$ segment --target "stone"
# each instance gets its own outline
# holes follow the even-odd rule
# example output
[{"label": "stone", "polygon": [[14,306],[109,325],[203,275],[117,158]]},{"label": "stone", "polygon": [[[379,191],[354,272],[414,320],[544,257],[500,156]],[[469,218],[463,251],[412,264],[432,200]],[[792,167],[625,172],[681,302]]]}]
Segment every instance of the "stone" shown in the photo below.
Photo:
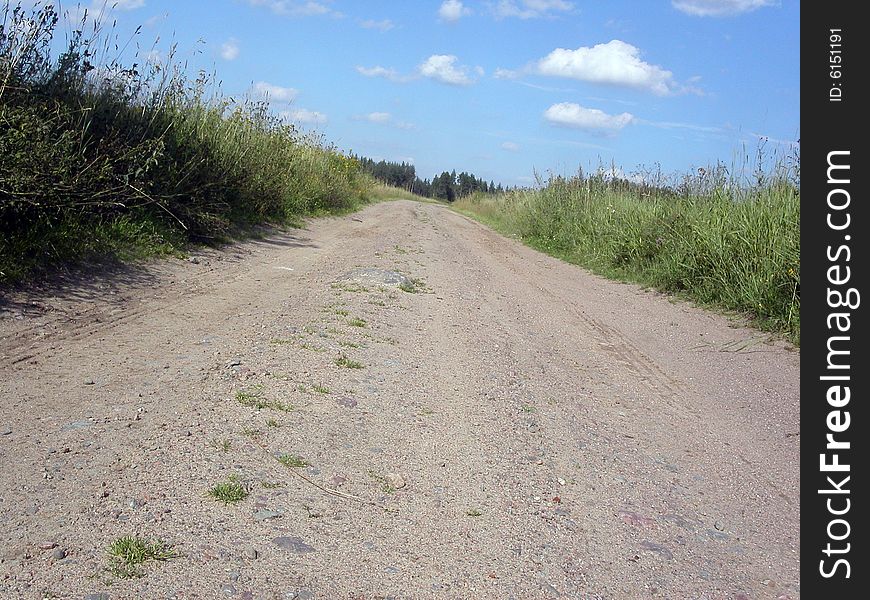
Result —
[{"label": "stone", "polygon": [[60,430],[65,431],[77,430],[87,428],[92,426],[94,424],[90,421],[76,421],[74,422],[68,423],[62,426]]},{"label": "stone", "polygon": [[292,590],[288,591],[285,595],[285,600],[314,600],[315,597],[314,593],[309,590],[305,589],[300,589],[296,590]]},{"label": "stone", "polygon": [[313,552],[317,549],[305,543],[301,538],[294,536],[280,536],[272,539],[272,542],[282,549],[287,550],[295,554],[303,554]]},{"label": "stone", "polygon": [[52,553],[52,558],[55,560],[61,560],[65,558],[66,556],[66,550],[62,548],[56,548]]},{"label": "stone", "polygon": [[110,596],[108,592],[93,592],[85,595],[83,600],[110,600]]},{"label": "stone", "polygon": [[393,488],[397,490],[405,487],[406,483],[404,479],[401,475],[394,473],[387,473],[385,477],[386,483]]},{"label": "stone", "polygon": [[264,508],[262,508],[254,512],[253,516],[255,520],[260,521],[264,521],[279,518],[283,516],[280,512]]},{"label": "stone", "polygon": [[336,400],[337,404],[344,407],[351,408],[355,408],[358,404],[357,400],[353,398],[349,397],[341,397]]},{"label": "stone", "polygon": [[238,593],[237,592],[236,588],[232,585],[227,584],[223,586],[222,591],[224,595],[229,597],[234,596]]},{"label": "stone", "polygon": [[253,548],[249,548],[244,551],[244,557],[252,560],[256,560],[259,556],[259,551]]},{"label": "stone", "polygon": [[13,430],[12,429],[12,428],[8,426],[3,426],[5,427],[0,428],[0,435],[6,436],[7,435],[11,435]]},{"label": "stone", "polygon": [[39,548],[43,550],[49,550],[54,548],[58,545],[56,542],[52,541],[47,541],[40,544],[39,543]]}]

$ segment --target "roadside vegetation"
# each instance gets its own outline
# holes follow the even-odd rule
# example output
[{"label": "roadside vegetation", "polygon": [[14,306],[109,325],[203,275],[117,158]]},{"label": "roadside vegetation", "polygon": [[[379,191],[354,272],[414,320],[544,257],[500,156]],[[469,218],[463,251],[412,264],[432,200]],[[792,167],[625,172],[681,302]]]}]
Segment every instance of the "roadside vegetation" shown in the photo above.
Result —
[{"label": "roadside vegetation", "polygon": [[0,9],[0,178],[0,283],[18,280],[47,265],[109,255],[125,259],[178,252],[191,242],[212,243],[227,240],[263,223],[297,225],[302,216],[350,211],[371,198],[375,183],[356,160],[339,152],[316,135],[303,133],[272,114],[266,101],[252,98],[236,101],[221,95],[215,78],[203,72],[191,80],[173,52],[159,63],[137,55],[125,62],[122,49],[136,45],[84,22],[63,41],[59,39],[59,18],[52,4],[28,10],[5,1]]},{"label": "roadside vegetation", "polygon": [[606,276],[680,294],[698,303],[748,315],[759,328],[783,334],[798,345],[800,338],[800,220],[799,155],[779,159],[775,167],[768,169],[755,168],[750,181],[733,175],[722,165],[668,182],[661,176],[638,178],[643,183],[609,175],[613,170],[600,169],[596,174],[549,178],[536,188],[512,190],[500,195],[477,194],[456,201],[454,207],[509,235],[514,235],[533,247]]}]

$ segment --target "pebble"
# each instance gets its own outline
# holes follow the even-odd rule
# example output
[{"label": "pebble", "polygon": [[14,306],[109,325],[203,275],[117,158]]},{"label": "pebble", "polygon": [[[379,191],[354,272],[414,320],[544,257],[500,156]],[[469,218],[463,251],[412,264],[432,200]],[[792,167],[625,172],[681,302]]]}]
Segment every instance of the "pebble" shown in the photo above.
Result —
[{"label": "pebble", "polygon": [[93,379],[89,378],[88,378],[83,381],[84,386],[85,385],[95,385],[95,381]]},{"label": "pebble", "polygon": [[56,548],[52,553],[52,558],[56,560],[61,560],[65,558],[66,556],[66,550],[62,548]]},{"label": "pebble", "polygon": [[128,504],[130,508],[135,510],[136,509],[140,508],[145,505],[145,501],[144,501],[140,499],[131,499]]},{"label": "pebble", "polygon": [[387,566],[384,570],[386,573],[391,574],[397,574],[401,571],[397,568],[392,566]]},{"label": "pebble", "polygon": [[404,479],[401,475],[394,473],[388,473],[385,477],[386,483],[393,488],[398,490],[405,487],[406,483]]},{"label": "pebble", "polygon": [[7,426],[6,426],[1,429],[0,430],[0,435],[11,435],[13,431],[11,427]]},{"label": "pebble", "polygon": [[268,509],[263,508],[258,510],[254,512],[253,516],[255,520],[259,521],[263,521],[268,520],[279,518],[284,515],[280,512]]},{"label": "pebble", "polygon": [[233,586],[228,584],[228,585],[223,586],[222,591],[224,595],[229,597],[234,596],[238,593],[237,592],[236,588]]},{"label": "pebble", "polygon": [[315,597],[314,593],[309,590],[305,589],[301,589],[297,590],[292,590],[288,591],[285,595],[285,600],[313,600]]},{"label": "pebble", "polygon": [[358,404],[357,400],[353,398],[344,396],[346,397],[341,397],[336,400],[337,404],[349,408],[355,408]]},{"label": "pebble", "polygon": [[58,545],[56,542],[52,541],[47,541],[40,544],[39,548],[43,550],[49,550],[54,548]]},{"label": "pebble", "polygon": [[716,521],[714,524],[714,528],[719,531],[724,531],[725,527],[724,524],[719,521]]},{"label": "pebble", "polygon": [[339,487],[347,482],[347,477],[345,474],[337,473],[330,478],[329,483],[334,487]]},{"label": "pebble", "polygon": [[83,600],[110,600],[110,595],[106,592],[94,592],[88,594],[84,596]]},{"label": "pebble", "polygon": [[305,543],[301,538],[293,536],[282,536],[273,538],[272,542],[281,548],[296,554],[302,554],[312,552],[316,550],[315,548]]},{"label": "pebble", "polygon": [[244,551],[244,556],[249,559],[254,560],[258,558],[259,557],[259,553],[256,549],[252,548],[249,548]]},{"label": "pebble", "polygon": [[234,572],[230,573],[229,577],[231,581],[236,582],[238,581],[241,575],[239,572]]}]

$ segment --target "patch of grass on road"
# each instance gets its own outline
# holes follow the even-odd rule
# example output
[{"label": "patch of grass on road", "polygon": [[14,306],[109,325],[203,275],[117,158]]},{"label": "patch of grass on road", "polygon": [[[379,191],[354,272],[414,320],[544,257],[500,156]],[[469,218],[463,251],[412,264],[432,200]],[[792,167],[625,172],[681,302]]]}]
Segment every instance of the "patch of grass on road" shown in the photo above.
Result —
[{"label": "patch of grass on road", "polygon": [[108,548],[109,559],[108,570],[114,576],[123,579],[130,579],[144,576],[141,566],[149,561],[164,561],[176,557],[176,552],[165,542],[158,540],[150,540],[135,536],[124,536],[113,541]]}]

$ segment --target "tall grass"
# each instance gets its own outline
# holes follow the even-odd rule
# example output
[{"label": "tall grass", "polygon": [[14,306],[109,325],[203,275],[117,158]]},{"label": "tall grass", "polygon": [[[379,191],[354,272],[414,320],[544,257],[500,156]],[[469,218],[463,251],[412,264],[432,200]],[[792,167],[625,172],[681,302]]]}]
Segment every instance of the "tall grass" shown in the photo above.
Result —
[{"label": "tall grass", "polygon": [[581,174],[572,178],[552,177],[538,189],[515,190],[500,196],[476,196],[456,202],[456,207],[507,233],[516,235],[530,245],[610,277],[632,281],[684,295],[700,303],[745,313],[762,329],[783,333],[799,344],[800,330],[799,157],[788,170],[780,168],[771,175],[755,172],[753,182],[738,182],[721,166],[709,172],[702,169],[674,184],[641,184],[599,173],[588,177]]},{"label": "tall grass", "polygon": [[28,10],[5,3],[0,14],[0,188],[0,282],[18,279],[46,264],[108,254],[129,257],[175,251],[189,241],[221,240],[245,227],[261,222],[294,223],[303,215],[350,210],[368,199],[372,183],[355,162],[314,135],[303,133],[274,116],[266,102],[250,98],[237,102],[220,94],[213,77],[205,73],[192,80],[172,53],[159,65],[136,57],[125,66],[116,50],[128,44],[93,25],[71,32],[61,53],[56,35],[59,18],[51,4]]}]

